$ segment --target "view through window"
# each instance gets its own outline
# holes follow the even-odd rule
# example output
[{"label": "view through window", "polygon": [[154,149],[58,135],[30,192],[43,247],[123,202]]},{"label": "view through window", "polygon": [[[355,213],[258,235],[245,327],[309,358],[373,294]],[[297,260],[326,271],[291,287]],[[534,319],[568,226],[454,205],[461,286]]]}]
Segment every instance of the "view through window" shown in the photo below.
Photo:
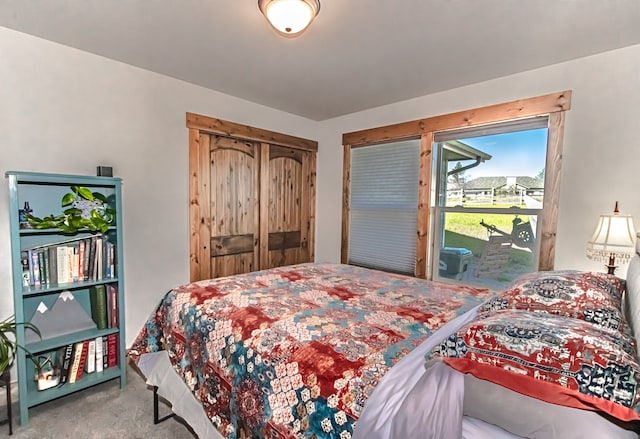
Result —
[{"label": "view through window", "polygon": [[434,258],[433,279],[446,278],[494,288],[505,287],[522,274],[536,270],[538,265],[540,227],[539,220],[543,208],[545,167],[547,152],[547,116],[489,126],[436,133],[434,140],[437,152],[437,199],[435,211]]}]

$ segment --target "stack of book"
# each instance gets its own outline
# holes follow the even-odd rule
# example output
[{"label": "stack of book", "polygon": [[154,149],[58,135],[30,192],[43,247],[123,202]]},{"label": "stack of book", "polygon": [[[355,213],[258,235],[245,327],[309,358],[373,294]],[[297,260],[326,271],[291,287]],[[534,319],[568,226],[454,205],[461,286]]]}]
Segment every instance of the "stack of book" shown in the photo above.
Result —
[{"label": "stack of book", "polygon": [[57,361],[60,372],[60,385],[67,383],[72,384],[79,381],[85,374],[100,373],[111,367],[115,367],[118,363],[118,334],[113,333],[103,337],[101,336],[80,342],[69,344],[64,347],[60,348],[57,354]]},{"label": "stack of book", "polygon": [[118,327],[119,312],[118,299],[118,292],[115,286],[108,284],[99,284],[91,287],[89,291],[91,311],[91,316],[96,325],[97,329],[105,329]]},{"label": "stack of book", "polygon": [[110,241],[103,235],[94,235],[90,237],[78,238],[46,245],[33,247],[22,251],[21,254],[23,270],[23,286],[37,287],[87,281],[92,281],[115,278],[116,256],[115,244]]}]

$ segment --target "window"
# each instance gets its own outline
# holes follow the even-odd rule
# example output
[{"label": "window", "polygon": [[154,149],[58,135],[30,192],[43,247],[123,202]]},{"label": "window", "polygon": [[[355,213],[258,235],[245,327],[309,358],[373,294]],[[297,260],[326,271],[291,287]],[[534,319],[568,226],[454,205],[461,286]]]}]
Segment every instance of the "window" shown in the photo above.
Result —
[{"label": "window", "polygon": [[415,228],[417,218],[420,141],[416,140],[404,141],[363,147],[354,149],[351,154],[350,210],[349,233],[350,241],[348,257],[348,263],[356,265],[413,275],[415,269],[416,251]]},{"label": "window", "polygon": [[[570,109],[571,90],[557,93],[350,133],[343,134],[344,165],[341,262],[409,273],[413,264],[414,276],[449,281],[475,283],[497,287],[508,284],[516,274],[528,271],[553,269],[560,177],[562,142],[565,112]],[[390,148],[383,162],[389,161],[389,168],[409,177],[402,189],[382,195],[395,183],[381,171],[366,163],[365,155],[378,149]],[[400,147],[410,145],[414,152],[403,158]],[[356,193],[360,184],[369,191]],[[404,165],[413,167],[411,172],[402,170]],[[365,258],[375,255],[375,262]],[[494,257],[503,259],[489,263]]]},{"label": "window", "polygon": [[494,288],[505,287],[522,274],[536,270],[538,265],[539,218],[543,210],[545,186],[544,181],[547,151],[548,117],[544,116],[486,126],[434,133],[434,148],[437,152],[436,199],[433,219],[434,225],[434,260],[438,260],[438,269],[433,271],[433,279],[452,279]]}]

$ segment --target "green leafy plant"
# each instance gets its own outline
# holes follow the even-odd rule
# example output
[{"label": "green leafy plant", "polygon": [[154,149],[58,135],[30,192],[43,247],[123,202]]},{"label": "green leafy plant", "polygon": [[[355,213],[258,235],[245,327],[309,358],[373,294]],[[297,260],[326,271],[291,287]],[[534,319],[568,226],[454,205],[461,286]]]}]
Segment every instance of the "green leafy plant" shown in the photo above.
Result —
[{"label": "green leafy plant", "polygon": [[35,331],[40,337],[40,333],[37,327],[30,323],[21,323],[15,322],[15,316],[13,315],[0,322],[0,373],[2,373],[6,370],[11,367],[15,360],[18,349],[23,349],[31,358],[31,353],[27,351],[24,347],[18,344],[16,340],[16,331],[18,326],[22,325]]},{"label": "green leafy plant", "polygon": [[116,210],[109,205],[109,200],[102,194],[98,192],[92,192],[89,188],[78,186],[70,186],[71,192],[67,193],[62,197],[61,204],[62,207],[68,207],[59,215],[50,215],[43,218],[39,218],[27,213],[26,218],[30,226],[35,229],[44,229],[55,228],[59,229],[64,233],[72,234],[82,229],[88,229],[92,231],[98,231],[105,233],[115,220]]}]

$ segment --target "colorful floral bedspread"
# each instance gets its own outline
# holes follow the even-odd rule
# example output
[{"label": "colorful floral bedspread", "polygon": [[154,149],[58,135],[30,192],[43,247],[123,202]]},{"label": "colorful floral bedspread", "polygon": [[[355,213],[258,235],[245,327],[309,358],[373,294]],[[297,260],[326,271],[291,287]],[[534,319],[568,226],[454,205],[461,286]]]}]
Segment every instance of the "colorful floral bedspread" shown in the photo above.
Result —
[{"label": "colorful floral bedspread", "polygon": [[137,337],[128,355],[135,361],[144,353],[167,349],[172,364],[191,389],[216,428],[227,438],[283,438],[306,437],[347,439],[351,437],[361,410],[376,384],[390,368],[443,324],[482,302],[491,293],[487,290],[443,284],[340,264],[303,264],[199,282],[176,288],[168,292]]}]

